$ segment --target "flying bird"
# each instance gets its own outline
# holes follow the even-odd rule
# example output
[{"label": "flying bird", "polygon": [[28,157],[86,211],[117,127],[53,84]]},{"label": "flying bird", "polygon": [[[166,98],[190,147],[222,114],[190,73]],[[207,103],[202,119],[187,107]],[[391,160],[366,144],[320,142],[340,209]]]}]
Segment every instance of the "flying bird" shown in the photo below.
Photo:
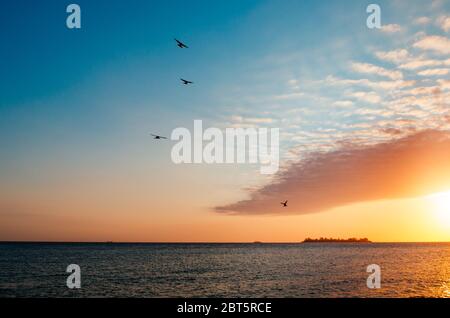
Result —
[{"label": "flying bird", "polygon": [[162,139],[166,139],[168,138],[159,135],[151,134],[151,136],[155,137],[152,139],[157,139],[158,140]]},{"label": "flying bird", "polygon": [[287,207],[288,200],[284,201],[286,202],[280,202],[280,203],[283,207]]},{"label": "flying bird", "polygon": [[187,48],[189,47],[180,41],[176,39],[174,39],[177,43],[177,45],[178,47],[184,49],[182,48]]},{"label": "flying bird", "polygon": [[181,78],[180,80],[182,81],[184,85],[194,84],[192,83],[194,82],[186,80]]}]

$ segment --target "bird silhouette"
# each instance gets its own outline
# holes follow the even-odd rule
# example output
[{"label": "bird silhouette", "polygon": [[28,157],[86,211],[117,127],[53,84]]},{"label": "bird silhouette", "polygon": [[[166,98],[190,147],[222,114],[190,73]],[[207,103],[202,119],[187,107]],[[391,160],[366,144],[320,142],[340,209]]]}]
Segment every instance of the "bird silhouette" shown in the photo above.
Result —
[{"label": "bird silhouette", "polygon": [[162,139],[166,139],[168,138],[159,135],[151,134],[149,134],[155,138],[152,139],[157,139],[158,140]]},{"label": "bird silhouette", "polygon": [[288,200],[284,201],[286,202],[280,202],[280,203],[283,207],[287,207]]},{"label": "bird silhouette", "polygon": [[188,46],[183,43],[175,38],[174,40],[178,43],[177,44],[178,47],[183,49],[184,48],[188,48]]},{"label": "bird silhouette", "polygon": [[180,80],[181,80],[184,85],[194,84],[192,83],[194,82],[186,80],[181,78]]}]

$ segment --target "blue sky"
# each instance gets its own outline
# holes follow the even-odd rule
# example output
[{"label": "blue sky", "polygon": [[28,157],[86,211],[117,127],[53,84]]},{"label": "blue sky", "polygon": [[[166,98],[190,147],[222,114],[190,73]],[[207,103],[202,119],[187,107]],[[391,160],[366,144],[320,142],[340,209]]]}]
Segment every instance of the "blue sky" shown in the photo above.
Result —
[{"label": "blue sky", "polygon": [[[82,9],[82,30],[70,30],[65,27],[67,1],[19,1],[4,2],[0,15],[0,87],[0,146],[2,150],[0,161],[0,188],[18,200],[29,196],[32,203],[35,188],[65,191],[64,182],[82,183],[85,177],[111,182],[127,179],[120,187],[126,192],[132,191],[136,177],[148,189],[151,198],[167,198],[169,194],[150,185],[152,181],[166,179],[174,183],[201,182],[187,190],[186,197],[195,197],[192,210],[224,204],[243,197],[242,188],[257,186],[266,181],[257,173],[257,167],[238,166],[232,167],[174,167],[170,160],[170,143],[155,145],[148,135],[149,131],[166,135],[179,126],[191,128],[194,119],[202,119],[209,125],[220,127],[281,127],[282,163],[288,166],[288,159],[297,160],[310,152],[335,149],[344,142],[371,144],[402,137],[414,130],[444,128],[448,95],[449,64],[447,19],[450,11],[450,1],[376,1],[382,7],[382,30],[371,30],[366,27],[366,7],[371,1],[164,1],[76,1]],[[220,188],[208,200],[201,198],[201,192],[212,187]],[[173,37],[184,40],[191,48],[185,50],[177,49]],[[179,82],[180,77],[193,80],[196,84],[185,88]],[[429,93],[417,93],[414,89],[428,89]],[[412,63],[424,63],[416,67]]]}]

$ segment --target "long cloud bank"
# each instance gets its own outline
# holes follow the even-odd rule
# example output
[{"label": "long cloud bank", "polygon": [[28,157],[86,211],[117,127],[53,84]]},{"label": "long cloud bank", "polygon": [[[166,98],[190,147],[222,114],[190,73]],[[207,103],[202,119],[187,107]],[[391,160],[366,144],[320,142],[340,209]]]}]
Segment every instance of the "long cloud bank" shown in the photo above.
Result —
[{"label": "long cloud bank", "polygon": [[[278,214],[282,213],[303,214],[314,213],[328,210],[332,208],[359,202],[389,199],[416,197],[450,189],[450,131],[427,130],[399,139],[370,146],[357,146],[347,145],[338,150],[326,153],[313,153],[305,159],[292,165],[279,175],[276,181],[250,193],[250,199],[215,208],[216,212],[231,214]],[[289,208],[281,208],[279,201],[289,200]]]}]

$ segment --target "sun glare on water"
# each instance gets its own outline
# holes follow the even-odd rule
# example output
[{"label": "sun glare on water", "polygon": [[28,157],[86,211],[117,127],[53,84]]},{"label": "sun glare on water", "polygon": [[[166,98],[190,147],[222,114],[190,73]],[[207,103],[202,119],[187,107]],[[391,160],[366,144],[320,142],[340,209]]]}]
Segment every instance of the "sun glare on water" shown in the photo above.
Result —
[{"label": "sun glare on water", "polygon": [[444,192],[431,195],[429,198],[431,201],[433,205],[433,210],[435,213],[441,225],[443,225],[447,227],[450,227],[450,191],[446,192]]}]

